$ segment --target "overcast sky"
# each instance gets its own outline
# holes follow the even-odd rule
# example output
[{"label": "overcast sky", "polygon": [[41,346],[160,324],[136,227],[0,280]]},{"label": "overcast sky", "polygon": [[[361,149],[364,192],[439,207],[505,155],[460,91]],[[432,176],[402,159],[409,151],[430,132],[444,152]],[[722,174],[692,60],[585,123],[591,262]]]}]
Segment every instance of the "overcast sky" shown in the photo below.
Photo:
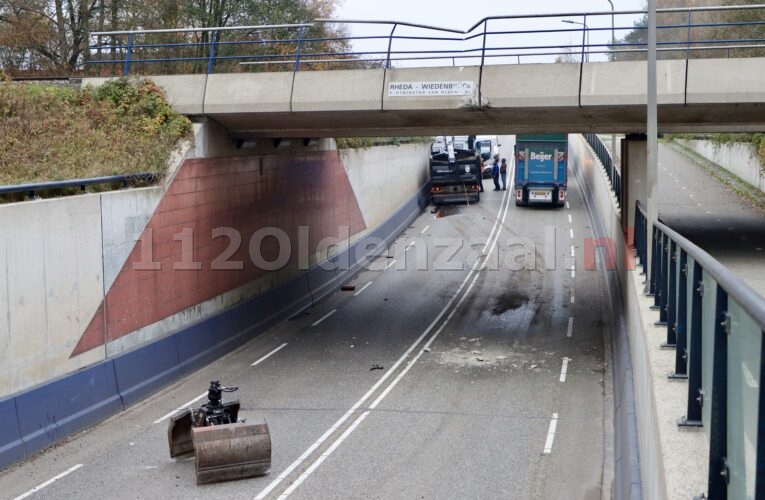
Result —
[{"label": "overcast sky", "polygon": [[[504,0],[338,0],[334,18],[342,20],[377,20],[406,22],[460,30],[467,30],[485,17],[496,16],[550,14],[574,14],[600,12],[609,12],[604,16],[588,16],[586,23],[589,28],[601,28],[590,32],[590,44],[608,44],[611,38],[611,7],[608,0],[538,0],[534,1]],[[580,31],[583,26],[575,24],[585,22],[582,15],[567,15],[554,18],[505,21],[492,21],[489,25],[489,31],[511,31],[540,29],[551,30],[571,29]],[[521,35],[498,35],[486,45],[511,47],[565,44],[581,44],[582,34],[572,31],[568,33],[553,33]],[[347,27],[352,36],[387,36],[391,29],[391,25],[372,25],[352,24]],[[354,41],[354,48],[358,51],[378,51],[387,49],[387,42],[382,40]],[[612,0],[615,11],[641,10],[645,8],[645,0]],[[423,50],[423,42],[396,40],[392,50]],[[396,35],[429,36],[441,36],[442,32],[397,28]],[[630,27],[639,16],[615,16],[615,27]],[[591,54],[591,60],[605,60],[605,55]],[[617,39],[629,32],[616,29],[615,34]],[[533,62],[534,57],[528,55],[523,62]],[[564,18],[575,23],[563,23]],[[444,43],[440,43],[438,49],[444,49]],[[536,52],[544,52],[548,49],[537,49]],[[513,53],[523,52],[515,49]]]}]

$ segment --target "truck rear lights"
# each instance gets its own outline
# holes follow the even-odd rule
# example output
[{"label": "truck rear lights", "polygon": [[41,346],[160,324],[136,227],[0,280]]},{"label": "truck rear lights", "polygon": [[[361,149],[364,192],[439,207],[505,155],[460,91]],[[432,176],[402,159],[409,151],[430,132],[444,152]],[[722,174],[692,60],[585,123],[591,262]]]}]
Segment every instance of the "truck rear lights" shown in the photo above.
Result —
[{"label": "truck rear lights", "polygon": [[518,200],[522,200],[523,194],[523,193],[522,189],[517,189],[516,192],[516,199]]},{"label": "truck rear lights", "polygon": [[565,190],[559,190],[559,199],[560,201],[564,201],[565,199]]},{"label": "truck rear lights", "polygon": [[439,193],[443,191],[443,187],[437,186],[435,186],[431,188],[431,192],[434,193]]}]

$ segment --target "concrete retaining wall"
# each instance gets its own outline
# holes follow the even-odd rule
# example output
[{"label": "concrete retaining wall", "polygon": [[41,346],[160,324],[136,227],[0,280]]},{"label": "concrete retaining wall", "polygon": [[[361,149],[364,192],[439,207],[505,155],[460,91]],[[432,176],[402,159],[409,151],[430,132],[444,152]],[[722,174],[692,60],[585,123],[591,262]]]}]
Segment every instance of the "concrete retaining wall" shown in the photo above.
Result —
[{"label": "concrete retaining wall", "polygon": [[761,164],[754,145],[747,143],[716,144],[710,141],[698,140],[678,140],[679,143],[687,147],[707,159],[724,168],[765,193],[765,168]]},{"label": "concrete retaining wall", "polygon": [[0,395],[8,395],[59,377],[103,360],[105,356],[103,347],[79,357],[69,358],[72,350],[97,309],[111,283],[161,195],[162,188],[139,189],[10,204],[0,207],[0,262],[4,263],[0,272],[0,307],[4,312],[0,326]]},{"label": "concrete retaining wall", "polygon": [[[337,285],[358,269],[357,248],[370,236],[390,243],[427,204],[427,145],[374,149],[345,153],[349,164],[345,166],[338,151],[317,151],[284,155],[187,159],[167,188],[153,188],[22,203],[0,207],[0,256],[7,265],[1,269],[0,306],[7,309],[0,323],[0,395],[0,416],[6,424],[0,432],[0,467],[23,458],[119,410],[245,342],[277,322],[335,290]],[[248,241],[253,233],[264,226],[282,229],[296,250],[282,269],[268,273],[251,264]],[[227,261],[243,261],[242,269],[214,270],[210,264],[228,248],[231,239],[207,234],[217,227],[230,227],[241,233],[243,244]],[[259,248],[263,259],[270,262],[278,255],[265,238]],[[322,241],[335,235],[344,228],[326,262],[329,244]],[[177,236],[186,228],[200,236],[185,241]],[[178,263],[200,263],[199,270],[176,269]],[[307,228],[306,251],[301,248],[302,227]],[[381,182],[377,188],[366,180],[367,174]]]},{"label": "concrete retaining wall", "polygon": [[[633,265],[628,258],[633,253],[625,245],[625,236],[621,226],[621,213],[603,167],[582,136],[569,135],[569,144],[573,151],[571,168],[578,179],[591,221],[597,244],[602,247],[603,269],[611,311],[611,335],[614,411],[614,485],[613,498],[636,500],[643,498],[643,486],[648,484],[641,469],[642,456],[638,452],[638,431],[635,399],[636,395],[633,380],[633,364],[627,327],[624,320],[623,293],[625,269]],[[644,498],[657,498],[646,494]]]},{"label": "concrete retaining wall", "polygon": [[427,165],[430,157],[430,145],[414,144],[396,146],[388,146],[355,150],[341,150],[341,157],[366,223],[367,227],[375,227],[411,198],[411,194],[423,186],[429,179],[428,169],[422,169],[423,165]]}]

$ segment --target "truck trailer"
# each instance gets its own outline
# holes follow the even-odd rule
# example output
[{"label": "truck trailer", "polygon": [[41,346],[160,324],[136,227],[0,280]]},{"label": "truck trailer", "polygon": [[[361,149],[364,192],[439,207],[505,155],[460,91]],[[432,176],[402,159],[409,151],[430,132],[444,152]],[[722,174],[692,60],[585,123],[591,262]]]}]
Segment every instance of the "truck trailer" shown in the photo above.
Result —
[{"label": "truck trailer", "polygon": [[543,204],[555,206],[563,206],[566,200],[567,178],[567,134],[548,134],[544,135],[517,135],[515,147],[515,202],[517,206],[536,204]]}]

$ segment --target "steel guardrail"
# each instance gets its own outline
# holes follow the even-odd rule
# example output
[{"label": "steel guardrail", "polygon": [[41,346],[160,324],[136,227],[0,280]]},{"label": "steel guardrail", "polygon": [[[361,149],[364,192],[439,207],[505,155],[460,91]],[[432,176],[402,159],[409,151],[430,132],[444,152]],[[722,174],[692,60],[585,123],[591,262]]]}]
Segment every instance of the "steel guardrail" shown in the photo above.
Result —
[{"label": "steel guardrail", "polygon": [[129,174],[65,180],[0,186],[0,196],[5,195],[21,193],[26,193],[31,198],[36,198],[38,192],[51,190],[73,188],[80,188],[83,192],[87,186],[119,183],[124,187],[128,187],[131,183],[144,182],[154,184],[163,176],[161,174],[149,172]]}]

